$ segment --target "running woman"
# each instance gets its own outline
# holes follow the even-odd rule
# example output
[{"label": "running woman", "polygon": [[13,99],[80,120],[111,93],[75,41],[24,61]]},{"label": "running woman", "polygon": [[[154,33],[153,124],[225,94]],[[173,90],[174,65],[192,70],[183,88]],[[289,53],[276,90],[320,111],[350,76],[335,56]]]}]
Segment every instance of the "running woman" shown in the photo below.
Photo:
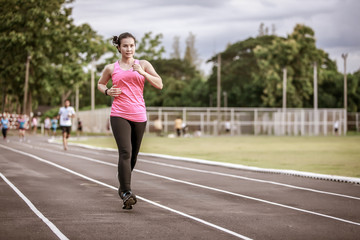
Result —
[{"label": "running woman", "polygon": [[7,131],[9,127],[8,124],[9,126],[9,121],[5,113],[4,113],[3,117],[1,119],[1,123],[2,131],[3,139],[6,140],[7,135]]},{"label": "running woman", "polygon": [[[134,59],[136,44],[136,38],[131,34],[126,32],[113,37],[113,45],[117,48],[121,55],[121,59],[112,64],[106,65],[98,82],[98,90],[103,93],[114,98],[111,110],[110,119],[113,134],[117,144],[119,157],[118,162],[118,178],[120,185],[118,192],[120,197],[123,201],[123,209],[132,209],[132,205],[137,203],[136,195],[131,192],[131,173],[135,166],[146,125],[147,119],[145,103],[143,96],[143,90],[146,79],[153,86],[158,89],[162,89],[163,85],[161,77],[156,72],[152,65],[147,60],[142,60]],[[107,89],[107,83],[112,78],[112,87]]]},{"label": "running woman", "polygon": [[74,108],[70,106],[70,100],[65,100],[64,105],[64,107],[61,107],[59,110],[58,117],[60,120],[60,127],[62,130],[63,144],[64,150],[67,150],[67,139],[69,138],[71,130],[72,123],[71,118],[74,118],[75,116],[75,112]]},{"label": "running woman", "polygon": [[19,138],[20,142],[25,140],[25,132],[27,125],[27,116],[25,115],[21,115],[19,119],[18,118],[19,134]]}]

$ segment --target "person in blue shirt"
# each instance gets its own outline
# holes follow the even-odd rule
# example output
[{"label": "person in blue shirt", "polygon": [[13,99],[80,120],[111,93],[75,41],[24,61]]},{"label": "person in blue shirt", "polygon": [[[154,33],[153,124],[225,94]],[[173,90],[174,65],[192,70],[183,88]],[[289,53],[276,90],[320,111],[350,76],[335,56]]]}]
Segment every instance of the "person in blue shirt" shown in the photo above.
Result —
[{"label": "person in blue shirt", "polygon": [[51,121],[51,128],[53,132],[53,136],[56,136],[56,132],[58,123],[58,120],[56,116],[55,115]]},{"label": "person in blue shirt", "polygon": [[20,141],[26,140],[25,139],[25,132],[27,125],[27,120],[25,115],[23,115],[18,119],[19,133]]},{"label": "person in blue shirt", "polygon": [[8,124],[9,126],[9,121],[6,115],[4,114],[2,118],[1,119],[1,123],[2,131],[3,139],[6,140],[7,135],[7,131],[9,127]]}]

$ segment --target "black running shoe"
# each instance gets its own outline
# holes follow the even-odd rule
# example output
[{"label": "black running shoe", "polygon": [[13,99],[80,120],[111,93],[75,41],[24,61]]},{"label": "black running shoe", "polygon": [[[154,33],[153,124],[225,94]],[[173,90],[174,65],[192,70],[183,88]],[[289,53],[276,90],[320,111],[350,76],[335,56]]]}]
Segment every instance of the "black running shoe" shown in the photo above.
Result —
[{"label": "black running shoe", "polygon": [[132,191],[128,191],[124,193],[122,193],[121,197],[123,200],[123,209],[127,209],[128,210],[132,209],[132,205],[135,205],[137,202],[136,195],[131,192]]}]

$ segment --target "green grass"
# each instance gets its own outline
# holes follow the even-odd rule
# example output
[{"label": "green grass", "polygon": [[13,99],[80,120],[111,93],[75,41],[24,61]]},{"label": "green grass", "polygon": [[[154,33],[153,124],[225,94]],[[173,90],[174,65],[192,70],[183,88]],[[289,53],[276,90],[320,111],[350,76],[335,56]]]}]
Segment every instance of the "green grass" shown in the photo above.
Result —
[{"label": "green grass", "polygon": [[[214,161],[234,163],[265,168],[283,169],[287,169],[335,175],[354,177],[360,177],[360,136],[350,136],[308,137],[275,137],[261,136],[219,137],[187,138],[166,138],[151,136],[145,136],[140,151],[146,153],[155,153],[203,159]],[[116,148],[116,144],[113,137],[103,137],[99,138],[90,138],[86,140],[75,141],[84,144],[102,147]]]}]

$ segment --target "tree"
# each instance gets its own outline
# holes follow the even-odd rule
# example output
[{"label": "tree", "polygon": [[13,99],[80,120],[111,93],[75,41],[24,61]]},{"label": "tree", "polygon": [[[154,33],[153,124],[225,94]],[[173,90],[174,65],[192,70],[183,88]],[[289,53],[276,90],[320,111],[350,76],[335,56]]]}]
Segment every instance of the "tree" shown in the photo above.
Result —
[{"label": "tree", "polygon": [[185,51],[184,60],[188,62],[192,66],[198,67],[199,63],[200,65],[200,60],[198,56],[197,49],[196,51],[195,44],[196,38],[194,34],[190,32],[189,35],[186,40],[186,47]]},{"label": "tree", "polygon": [[[263,83],[263,91],[261,95],[263,106],[272,107],[282,107],[282,69],[286,67],[287,71],[287,107],[313,107],[313,66],[315,62],[326,71],[336,71],[335,65],[322,50],[316,48],[314,33],[312,29],[306,26],[299,24],[295,26],[293,33],[289,35],[287,39],[275,38],[271,45],[267,46],[259,46],[255,49],[255,53],[260,71],[259,73],[254,74],[255,81]],[[322,76],[328,76],[328,74],[320,74],[319,79],[320,87],[323,80]]]},{"label": "tree", "polygon": [[179,36],[175,36],[174,39],[173,46],[172,44],[173,51],[170,55],[170,57],[175,59],[179,59],[181,58],[180,43],[180,38]]},{"label": "tree", "polygon": [[29,86],[29,96],[27,100],[28,112],[40,102],[48,104],[59,104],[61,96],[64,98],[68,96],[75,85],[86,80],[86,75],[83,70],[83,66],[87,64],[92,57],[100,55],[103,49],[99,46],[103,44],[101,37],[96,34],[87,24],[75,26],[71,17],[72,9],[65,5],[73,0],[40,0],[36,1],[16,0],[1,0],[1,12],[0,17],[2,24],[0,28],[0,43],[3,46],[0,51],[2,57],[0,67],[1,69],[0,78],[3,84],[8,86],[4,94],[12,96],[14,95],[21,99],[23,98],[25,63],[28,56],[31,55]]},{"label": "tree", "polygon": [[[222,61],[221,71],[222,77],[222,81],[221,83],[222,91],[226,91],[228,95],[228,107],[257,107],[262,105],[261,95],[263,88],[263,82],[254,80],[253,74],[260,72],[256,57],[253,50],[258,46],[266,46],[270,45],[275,37],[273,36],[261,36],[263,37],[249,38],[243,41],[238,42],[231,45],[223,52],[221,53]],[[217,68],[214,63],[213,73],[210,76],[207,82],[207,88],[209,92],[209,95],[216,96]],[[216,63],[218,58],[215,56],[208,61]],[[216,103],[216,97],[212,100]]]},{"label": "tree", "polygon": [[[318,107],[343,107],[338,103],[342,96],[342,90],[341,74],[337,73],[336,63],[330,59],[327,53],[320,49],[316,48],[314,32],[311,28],[303,25],[296,25],[293,32],[285,38],[278,37],[274,35],[264,35],[238,42],[228,46],[226,50],[221,53],[222,59],[222,90],[228,92],[228,106],[239,107],[282,107],[283,69],[285,66],[287,70],[287,107],[313,107],[313,70],[314,62],[316,62],[318,67]],[[209,95],[216,96],[217,67],[214,65],[213,72],[208,79],[207,83]],[[208,61],[216,63],[216,55]]]},{"label": "tree", "polygon": [[260,23],[260,25],[258,31],[258,37],[261,37],[265,35],[264,24],[265,23]]},{"label": "tree", "polygon": [[[15,95],[22,100],[23,96],[25,68],[25,62],[28,56],[32,56],[31,63],[29,85],[29,92],[27,101],[30,103],[36,93],[36,87],[42,84],[44,79],[40,78],[43,74],[47,64],[43,65],[49,57],[48,53],[53,50],[50,43],[53,36],[55,34],[53,24],[61,15],[60,8],[63,2],[54,0],[46,1],[21,1],[10,0],[8,1],[1,1],[1,12],[0,17],[1,21],[0,36],[0,43],[2,47],[0,51],[1,56],[1,70],[0,77],[4,85],[8,86],[4,95]],[[39,65],[38,69],[33,67]],[[28,105],[31,110],[31,104]]]},{"label": "tree", "polygon": [[[348,77],[348,111],[351,112],[359,112],[360,110],[360,70],[359,70],[353,74],[349,74]],[[344,83],[343,82],[343,77],[341,74],[341,78],[340,82]]]},{"label": "tree", "polygon": [[152,36],[152,32],[147,32],[149,33],[145,33],[137,47],[136,54],[138,58],[145,59],[145,60],[160,59],[162,58],[162,54],[166,51],[165,50],[163,46],[161,46],[161,40],[163,36],[162,34],[158,34],[153,37]]},{"label": "tree", "polygon": [[276,26],[277,25],[273,24],[271,26],[271,35],[276,35]]}]

